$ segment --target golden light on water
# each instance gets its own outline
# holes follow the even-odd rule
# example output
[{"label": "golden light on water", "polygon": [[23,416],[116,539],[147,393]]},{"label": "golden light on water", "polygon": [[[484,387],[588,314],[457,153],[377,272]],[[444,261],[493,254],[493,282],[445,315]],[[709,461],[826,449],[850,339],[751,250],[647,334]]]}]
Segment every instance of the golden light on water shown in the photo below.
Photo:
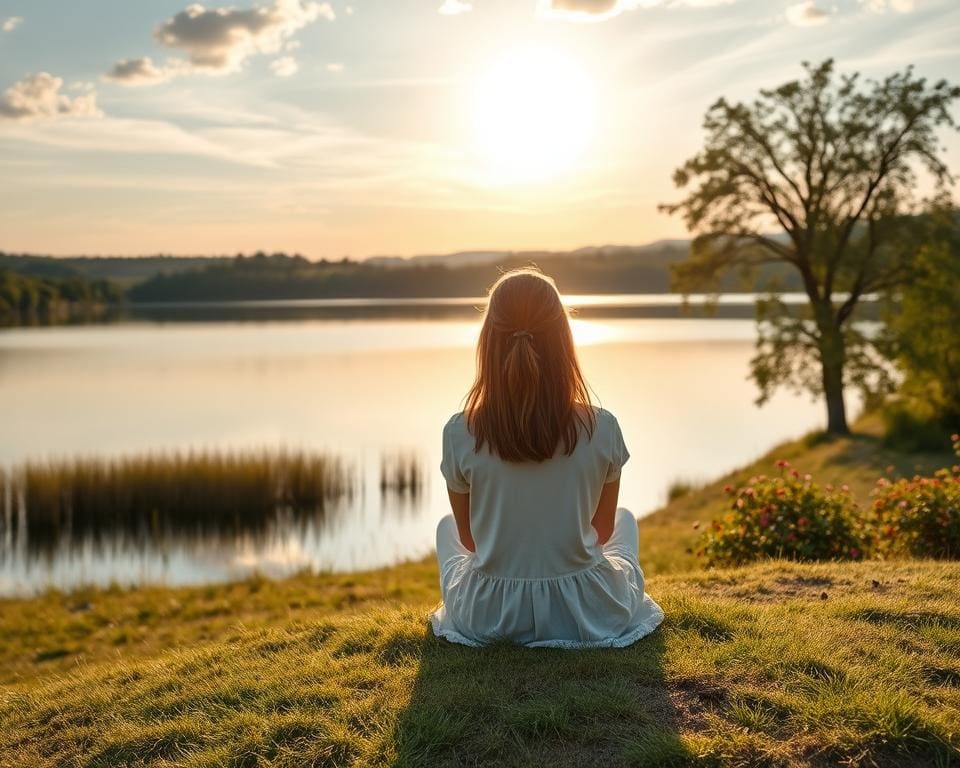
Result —
[{"label": "golden light on water", "polygon": [[499,54],[481,74],[477,82],[473,100],[473,139],[476,152],[484,166],[488,181],[497,184],[510,184],[545,180],[573,168],[593,141],[595,130],[595,84],[582,65],[574,58],[557,50],[533,45],[512,48]]},{"label": "golden light on water", "polygon": [[570,320],[571,329],[575,343],[579,346],[598,344],[618,339],[620,335],[612,324],[595,321],[583,320],[575,318]]}]

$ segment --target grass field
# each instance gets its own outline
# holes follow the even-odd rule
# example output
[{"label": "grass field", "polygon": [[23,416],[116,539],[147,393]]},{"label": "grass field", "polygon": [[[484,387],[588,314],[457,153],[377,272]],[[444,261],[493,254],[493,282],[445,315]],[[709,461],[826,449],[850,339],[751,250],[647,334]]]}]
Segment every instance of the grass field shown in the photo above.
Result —
[{"label": "grass field", "polygon": [[[723,501],[719,486],[758,470],[751,468],[689,493],[641,523],[641,550],[648,573],[648,588],[668,617],[659,630],[628,649],[576,652],[498,646],[475,651],[432,638],[425,617],[438,599],[436,566],[429,561],[355,575],[300,575],[277,583],[254,579],[230,585],[180,589],[88,590],[0,602],[0,766],[578,766],[763,765],[960,766],[960,565],[925,561],[801,565],[774,561],[734,570],[704,570],[686,551],[696,533],[692,521],[707,520]],[[902,456],[882,450],[867,423],[859,437],[826,443],[803,440],[776,450],[758,466],[782,456],[824,481],[840,480],[863,496],[888,463],[904,471],[949,460],[949,456]]]}]

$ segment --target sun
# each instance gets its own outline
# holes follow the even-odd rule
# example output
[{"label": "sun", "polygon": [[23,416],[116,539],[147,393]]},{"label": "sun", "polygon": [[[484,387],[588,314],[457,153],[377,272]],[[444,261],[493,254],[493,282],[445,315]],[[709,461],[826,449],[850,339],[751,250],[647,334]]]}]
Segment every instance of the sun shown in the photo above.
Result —
[{"label": "sun", "polygon": [[549,48],[530,46],[510,49],[499,53],[477,79],[473,101],[473,145],[489,179],[497,183],[518,183],[544,180],[572,170],[593,141],[596,109],[594,83],[586,71],[574,57]]}]

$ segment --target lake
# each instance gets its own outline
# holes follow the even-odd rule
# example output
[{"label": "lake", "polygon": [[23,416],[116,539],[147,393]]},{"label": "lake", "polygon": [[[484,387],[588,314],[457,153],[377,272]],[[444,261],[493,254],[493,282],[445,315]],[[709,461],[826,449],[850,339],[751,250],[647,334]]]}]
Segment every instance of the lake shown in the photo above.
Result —
[{"label": "lake", "polygon": [[[68,588],[83,584],[200,583],[238,578],[255,571],[276,577],[303,568],[344,571],[377,567],[430,553],[435,523],[449,508],[439,469],[441,426],[459,407],[473,377],[473,348],[479,327],[478,299],[418,302],[250,302],[234,305],[133,308],[118,323],[0,330],[0,465],[10,469],[24,460],[85,455],[112,457],[155,450],[284,447],[312,449],[342,456],[357,474],[359,490],[308,521],[289,525],[281,517],[255,534],[142,540],[119,531],[108,542],[74,538],[42,554],[29,546],[29,532],[0,529],[0,594],[30,593],[49,586]],[[756,390],[747,377],[756,332],[752,319],[731,317],[656,316],[671,304],[648,297],[578,297],[579,314],[573,323],[584,371],[598,402],[618,415],[631,456],[622,474],[621,503],[642,516],[662,505],[672,480],[707,480],[755,458],[776,443],[823,425],[822,404],[783,392],[762,408],[755,407]],[[398,453],[414,457],[426,473],[424,487],[415,495],[380,491],[380,462]]]}]

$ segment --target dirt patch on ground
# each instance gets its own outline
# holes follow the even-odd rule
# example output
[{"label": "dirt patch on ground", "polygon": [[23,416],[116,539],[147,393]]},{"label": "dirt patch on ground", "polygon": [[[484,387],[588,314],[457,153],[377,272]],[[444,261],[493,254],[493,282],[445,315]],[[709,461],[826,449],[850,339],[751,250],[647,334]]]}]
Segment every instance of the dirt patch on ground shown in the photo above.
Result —
[{"label": "dirt patch on ground", "polygon": [[884,576],[857,578],[838,578],[806,576],[794,574],[772,575],[762,580],[753,579],[738,581],[729,579],[702,582],[697,586],[704,595],[730,599],[750,603],[776,603],[791,600],[828,600],[832,598],[862,595],[895,595],[906,590],[907,579]]}]

